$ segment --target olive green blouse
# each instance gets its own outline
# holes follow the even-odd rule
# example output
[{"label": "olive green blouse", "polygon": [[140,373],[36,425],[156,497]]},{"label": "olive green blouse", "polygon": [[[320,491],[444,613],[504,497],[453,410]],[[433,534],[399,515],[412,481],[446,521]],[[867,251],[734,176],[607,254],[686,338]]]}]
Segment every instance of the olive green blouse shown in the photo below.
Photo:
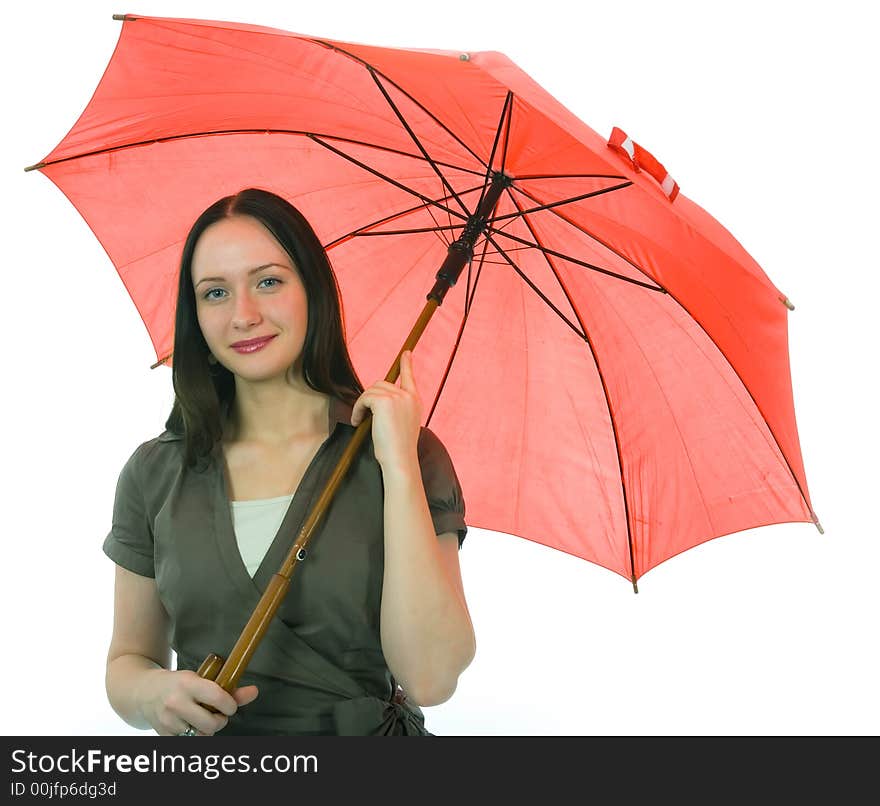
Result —
[{"label": "olive green blouse", "polygon": [[[422,709],[401,697],[384,658],[380,641],[380,612],[384,558],[384,489],[382,475],[369,434],[360,448],[309,543],[306,558],[296,567],[289,590],[238,685],[257,684],[260,696],[236,712],[216,735],[427,735]],[[220,444],[216,443],[206,465],[196,469],[183,466],[183,437],[168,431],[138,446],[122,468],[117,484],[111,529],[103,543],[103,552],[119,565],[135,573],[155,578],[159,597],[171,620],[171,646],[177,654],[177,668],[196,670],[210,652],[226,658],[274,573],[279,569],[305,519],[354,432],[351,404],[330,396],[329,435],[309,465],[272,543],[253,578],[244,564],[235,537]],[[436,534],[457,531],[460,549],[466,533],[464,497],[451,460],[441,440],[427,427],[420,428],[418,454],[425,492]]]}]

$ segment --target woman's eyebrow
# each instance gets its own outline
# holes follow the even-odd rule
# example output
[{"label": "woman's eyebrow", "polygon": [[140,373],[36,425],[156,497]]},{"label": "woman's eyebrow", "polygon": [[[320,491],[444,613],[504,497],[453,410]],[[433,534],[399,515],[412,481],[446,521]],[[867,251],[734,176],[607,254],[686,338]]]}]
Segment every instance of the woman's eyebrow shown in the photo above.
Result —
[{"label": "woman's eyebrow", "polygon": [[[291,271],[290,267],[276,263],[267,263],[249,270],[247,275],[251,275],[263,269],[275,266],[281,268]],[[222,282],[225,281],[225,277],[215,276],[202,278],[196,285],[197,288],[202,283],[208,281],[218,281]]]}]

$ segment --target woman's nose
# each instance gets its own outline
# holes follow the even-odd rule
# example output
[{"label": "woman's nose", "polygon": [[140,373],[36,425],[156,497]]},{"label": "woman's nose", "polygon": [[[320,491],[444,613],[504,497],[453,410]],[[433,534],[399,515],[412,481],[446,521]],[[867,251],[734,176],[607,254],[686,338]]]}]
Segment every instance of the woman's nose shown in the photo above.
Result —
[{"label": "woman's nose", "polygon": [[233,325],[240,327],[246,327],[258,323],[260,319],[259,307],[257,303],[247,292],[237,295],[234,306],[233,317]]}]

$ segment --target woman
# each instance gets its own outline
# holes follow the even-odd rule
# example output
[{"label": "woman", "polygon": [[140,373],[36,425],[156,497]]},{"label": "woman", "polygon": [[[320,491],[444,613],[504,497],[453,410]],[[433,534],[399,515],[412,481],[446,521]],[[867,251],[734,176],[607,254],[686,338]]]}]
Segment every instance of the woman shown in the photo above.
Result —
[{"label": "woman", "polygon": [[[428,734],[420,707],[446,702],[475,653],[475,638],[462,587],[458,553],[466,532],[464,503],[452,463],[439,438],[421,425],[422,411],[409,352],[401,357],[400,386],[380,381],[364,391],[352,367],[344,341],[338,290],[326,253],[305,218],[284,199],[261,189],[248,189],[215,202],[195,222],[184,245],[180,267],[173,360],[174,404],[163,433],[137,447],[119,475],[111,530],[102,549],[116,564],[114,628],[107,662],[106,688],[111,706],[128,724],[164,735],[265,734]],[[294,574],[290,589],[233,694],[194,672],[211,651],[223,656],[234,644],[272,575],[278,570],[313,503],[367,409],[372,414],[371,435],[360,448]],[[171,648],[177,653],[177,670],[170,670]]]}]

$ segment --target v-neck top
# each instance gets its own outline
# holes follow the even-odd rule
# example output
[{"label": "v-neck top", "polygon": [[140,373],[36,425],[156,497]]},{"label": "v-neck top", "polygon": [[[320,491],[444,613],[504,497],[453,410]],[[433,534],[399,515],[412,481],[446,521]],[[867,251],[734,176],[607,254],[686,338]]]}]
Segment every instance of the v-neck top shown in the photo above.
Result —
[{"label": "v-neck top", "polygon": [[[421,709],[410,701],[398,702],[380,642],[380,609],[384,562],[384,489],[381,470],[368,433],[308,544],[306,557],[294,570],[289,589],[238,684],[260,687],[255,701],[238,709],[218,735],[427,734]],[[226,658],[275,572],[279,569],[301,527],[355,431],[351,423],[352,405],[331,395],[328,435],[307,467],[275,535],[253,576],[248,572],[236,542],[219,441],[198,469],[183,465],[183,436],[167,431],[137,446],[122,468],[117,483],[111,528],[103,543],[103,552],[121,567],[156,580],[157,592],[171,622],[171,646],[177,654],[177,668],[196,670],[211,652]],[[425,494],[436,533],[458,532],[459,549],[467,532],[463,494],[449,454],[438,437],[428,427],[420,427],[418,454]]]}]

